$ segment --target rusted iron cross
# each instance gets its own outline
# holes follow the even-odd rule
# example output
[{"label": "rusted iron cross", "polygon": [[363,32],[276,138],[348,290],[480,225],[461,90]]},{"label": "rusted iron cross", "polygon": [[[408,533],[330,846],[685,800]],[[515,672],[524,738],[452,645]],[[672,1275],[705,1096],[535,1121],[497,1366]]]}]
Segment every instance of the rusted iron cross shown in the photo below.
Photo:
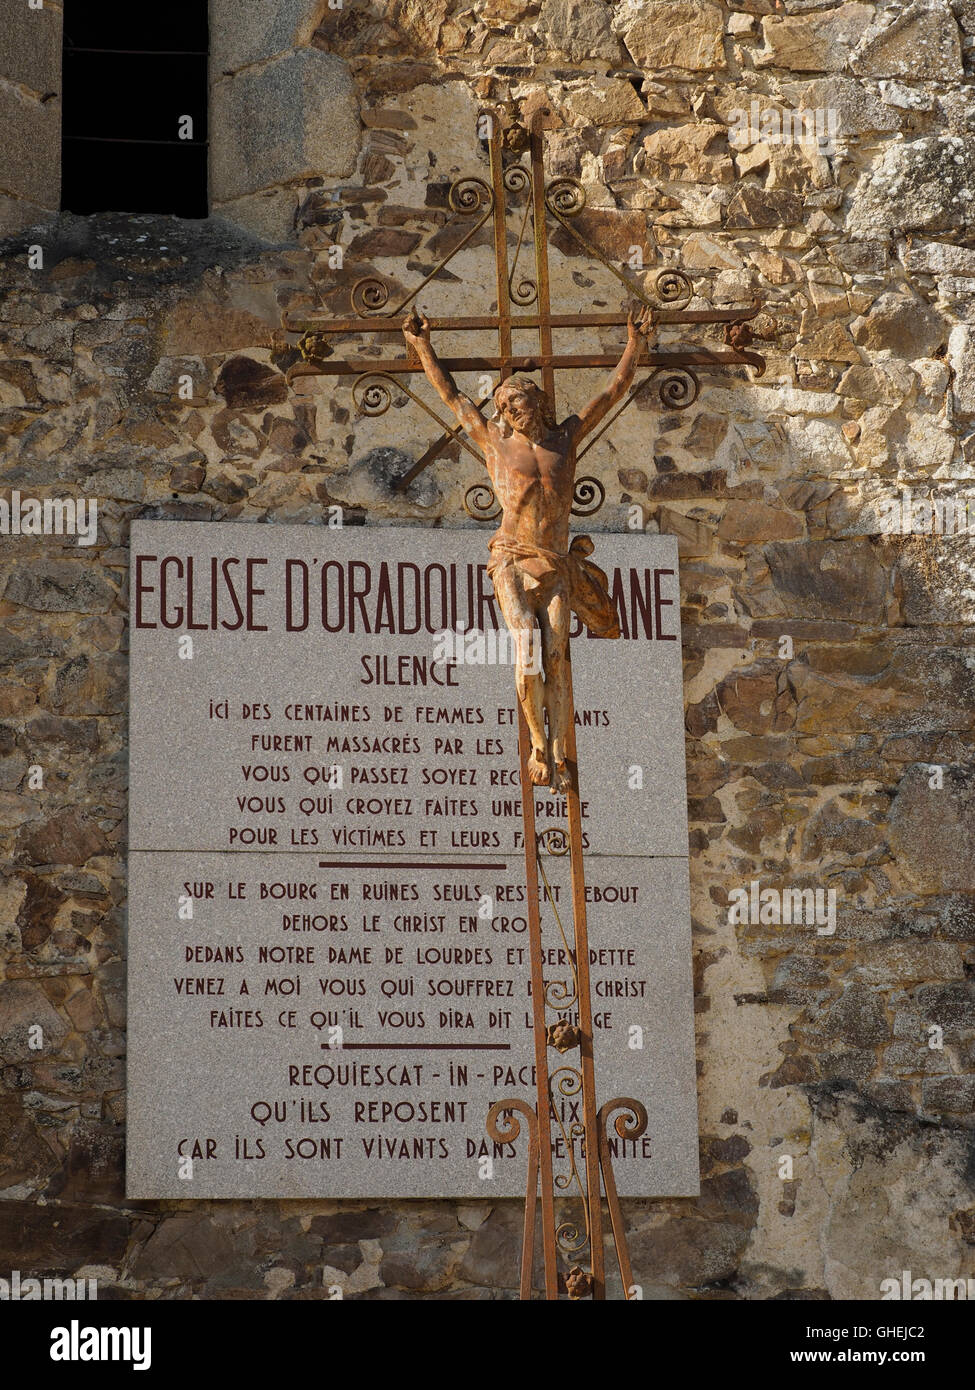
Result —
[{"label": "rusted iron cross", "polygon": [[[453,441],[482,458],[458,427],[451,427],[403,381],[424,368],[413,350],[392,360],[337,356],[327,339],[346,335],[388,333],[400,338],[403,319],[421,291],[492,217],[497,281],[497,314],[431,319],[432,330],[497,332],[497,353],[439,359],[447,372],[511,373],[537,371],[552,402],[557,371],[617,366],[616,354],[556,352],[552,340],[559,329],[624,326],[628,313],[555,315],[551,312],[547,221],[549,216],[626,287],[629,297],[653,309],[657,324],[725,324],[726,348],[660,352],[641,347],[643,365],[650,369],[589,441],[588,449],[656,375],[662,404],[679,409],[692,404],[700,387],[693,368],[748,364],[762,374],[764,358],[749,350],[747,321],[759,313],[757,303],[743,309],[688,310],[694,289],[680,270],[664,269],[654,279],[656,302],[572,224],[586,203],[581,184],[567,177],[545,182],[542,139],[550,113],[542,109],[527,130],[496,115],[489,122],[491,184],[472,176],[452,184],[447,199],[461,234],[452,251],[419,284],[390,307],[390,287],[376,275],[357,281],[350,296],[357,316],[340,319],[285,315],[284,328],[300,334],[302,360],[288,371],[291,383],[313,376],[356,376],[353,396],[362,414],[381,415],[402,391],[439,423],[444,433],[395,485],[401,491]],[[563,1287],[570,1298],[605,1298],[602,1193],[606,1200],[625,1298],[635,1297],[624,1224],[613,1171],[609,1125],[621,1140],[643,1136],[649,1120],[640,1100],[619,1096],[597,1107],[581,807],[573,709],[570,653],[567,648],[566,765],[570,772],[563,826],[536,827],[535,787],[529,771],[530,741],[524,711],[519,711],[519,748],[535,1062],[535,1102],[512,1096],[493,1103],[486,1130],[496,1144],[512,1144],[526,1124],[528,1145],[520,1292],[525,1300],[532,1297],[537,1200],[540,1204],[545,1298],[554,1301]],[[573,981],[551,981],[544,975],[540,903],[552,907]],[[569,855],[573,917],[571,946],[546,875],[544,855]],[[597,478],[575,478],[573,514],[591,515],[606,495]],[[493,493],[485,483],[469,489],[465,505],[476,520],[492,520],[501,514]],[[525,197],[513,262],[508,259],[507,194]],[[556,1221],[555,1195],[574,1192],[581,1203],[582,1220]],[[517,267],[531,217],[535,256],[534,278],[519,274]],[[515,333],[537,332],[538,351],[530,356],[514,352]],[[562,1122],[561,1099],[578,1097],[582,1120]],[[549,1064],[552,1048],[560,1055],[578,1050],[578,1063]],[[561,1143],[569,1171],[554,1175],[553,1158]],[[569,1268],[560,1278],[558,1258]]]},{"label": "rusted iron cross", "polygon": [[[687,310],[694,291],[689,278],[677,269],[661,269],[654,278],[654,297],[595,246],[573,223],[587,201],[581,183],[566,176],[545,182],[543,132],[553,124],[549,110],[537,111],[528,131],[499,112],[481,114],[478,127],[489,132],[491,183],[475,177],[460,178],[449,187],[448,204],[459,232],[472,223],[450,252],[410,291],[390,306],[390,287],[377,275],[358,280],[350,294],[355,315],[344,318],[285,313],[283,327],[290,333],[302,333],[298,346],[303,358],[288,371],[289,384],[314,376],[355,377],[353,397],[362,415],[380,415],[389,407],[395,392],[403,392],[440,425],[443,433],[394,485],[401,492],[454,441],[484,462],[458,427],[447,422],[403,380],[424,369],[411,349],[406,356],[384,359],[336,355],[329,340],[350,335],[389,334],[400,340],[402,322],[426,285],[492,220],[497,284],[497,313],[431,318],[432,331],[497,333],[497,353],[440,358],[447,372],[498,373],[501,381],[514,372],[540,372],[543,388],[553,401],[556,371],[616,366],[618,354],[556,352],[552,340],[557,330],[625,326],[627,313],[552,314],[548,254],[548,218],[553,218],[587,254],[596,259],[622,283],[631,298],[654,309],[657,324],[725,324],[726,347],[642,352],[641,365],[651,368],[578,455],[582,457],[655,377],[662,405],[683,410],[695,400],[700,386],[694,368],[720,369],[738,365],[751,365],[759,376],[765,369],[765,359],[747,347],[752,337],[746,323],[760,312],[757,302],[746,308]],[[576,515],[591,515],[601,504],[605,493],[596,479],[579,478]],[[468,511],[478,519],[494,519],[498,514],[490,489],[483,485],[468,491]],[[513,262],[508,261],[508,194],[525,200]],[[529,218],[533,225],[535,278],[518,274]],[[513,335],[527,330],[537,333],[538,351],[528,355],[514,352]],[[490,497],[486,506],[472,501],[472,494]],[[520,160],[527,147],[529,165]]]}]

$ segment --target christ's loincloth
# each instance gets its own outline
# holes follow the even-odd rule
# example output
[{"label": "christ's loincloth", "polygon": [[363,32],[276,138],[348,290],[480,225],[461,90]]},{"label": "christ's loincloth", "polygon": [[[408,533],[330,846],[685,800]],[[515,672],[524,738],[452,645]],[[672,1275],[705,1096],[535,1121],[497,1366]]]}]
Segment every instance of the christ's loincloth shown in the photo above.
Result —
[{"label": "christ's loincloth", "polygon": [[496,574],[512,566],[521,577],[526,591],[540,588],[545,580],[554,575],[563,582],[570,608],[595,635],[608,638],[617,638],[621,635],[617,614],[609,593],[608,578],[602,570],[587,558],[594,551],[594,544],[589,536],[577,536],[572,540],[568,553],[564,554],[537,546],[510,541],[499,533],[488,543],[492,558],[487,568],[488,575],[493,579]]}]

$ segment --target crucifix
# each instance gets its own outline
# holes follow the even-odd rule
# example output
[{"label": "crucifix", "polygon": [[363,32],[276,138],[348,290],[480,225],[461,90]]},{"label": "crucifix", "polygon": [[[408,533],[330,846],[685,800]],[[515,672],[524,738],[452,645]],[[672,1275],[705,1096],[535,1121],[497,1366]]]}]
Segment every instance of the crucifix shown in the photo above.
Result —
[{"label": "crucifix", "polygon": [[429,321],[414,313],[404,324],[404,334],[434,388],[483,455],[495,494],[502,508],[501,527],[489,545],[492,558],[488,570],[502,613],[515,641],[517,694],[532,744],[526,772],[532,785],[548,785],[555,794],[569,794],[572,785],[567,760],[567,723],[571,700],[567,666],[570,612],[574,612],[596,636],[619,638],[620,628],[604,573],[587,558],[594,548],[589,537],[568,538],[578,445],[622,398],[631,385],[639,352],[641,332],[652,326],[652,317],[629,318],[627,347],[608,385],[583,411],[557,423],[552,402],[531,378],[510,376],[495,389],[494,402],[502,424],[487,420],[444,368],[432,347]]},{"label": "crucifix", "polygon": [[[570,609],[596,635],[612,638],[620,633],[603,572],[589,559],[594,547],[588,536],[569,539],[569,515],[593,515],[606,495],[598,479],[577,476],[578,461],[658,375],[658,395],[665,408],[686,409],[699,393],[695,368],[749,365],[762,374],[765,359],[748,348],[758,303],[739,309],[687,309],[694,290],[683,272],[666,268],[655,276],[656,300],[573,225],[586,204],[583,188],[574,178],[545,179],[544,131],[552,125],[551,112],[542,108],[525,129],[500,111],[479,117],[490,149],[491,183],[470,176],[452,184],[447,200],[461,234],[454,248],[414,289],[390,305],[390,287],[376,275],[358,281],[350,294],[355,317],[285,316],[284,328],[303,335],[288,380],[300,390],[304,377],[354,376],[353,398],[364,415],[381,415],[401,390],[441,426],[442,434],[394,485],[401,493],[455,441],[486,466],[490,482],[468,488],[465,506],[475,520],[501,520],[488,567],[504,618],[515,636],[519,747],[535,1069],[535,1101],[507,1096],[490,1106],[486,1130],[495,1143],[513,1143],[526,1127],[528,1143],[520,1297],[531,1299],[537,1204],[540,1208],[545,1299],[605,1298],[602,1201],[605,1197],[625,1298],[636,1297],[612,1163],[609,1124],[621,1139],[637,1139],[647,1130],[647,1110],[639,1099],[618,1096],[597,1107],[580,784],[576,747],[569,628]],[[428,319],[416,313],[419,293],[491,218],[498,290],[496,314]],[[552,314],[548,258],[548,216],[625,285],[631,307],[603,314]],[[616,368],[607,385],[584,409],[558,423],[554,414],[556,373],[598,367]],[[624,326],[628,329],[624,355],[555,352],[554,336],[559,330]],[[724,324],[725,346],[663,352],[648,340],[656,328],[674,324]],[[337,357],[331,337],[378,332],[406,336],[406,358]],[[432,345],[432,331],[496,332],[496,354],[438,358]],[[569,855],[573,921],[569,940],[545,869],[547,856]],[[542,904],[554,916],[571,979],[547,980],[543,972]],[[537,827],[535,789],[548,785],[564,800],[564,823]],[[451,426],[403,380],[422,371],[458,421]],[[454,372],[490,374],[490,388],[474,401],[457,388]],[[525,202],[512,262],[509,251],[507,194]],[[534,233],[534,277],[518,274],[518,264],[530,219]],[[573,1194],[582,1215],[558,1220],[555,1194]],[[514,352],[514,333],[536,332],[539,350],[529,355]],[[579,1097],[579,1120],[563,1120],[561,1099]],[[564,1171],[554,1173],[554,1154],[564,1155]],[[498,419],[488,420],[481,409],[490,403]],[[634,387],[641,366],[651,371]]]}]

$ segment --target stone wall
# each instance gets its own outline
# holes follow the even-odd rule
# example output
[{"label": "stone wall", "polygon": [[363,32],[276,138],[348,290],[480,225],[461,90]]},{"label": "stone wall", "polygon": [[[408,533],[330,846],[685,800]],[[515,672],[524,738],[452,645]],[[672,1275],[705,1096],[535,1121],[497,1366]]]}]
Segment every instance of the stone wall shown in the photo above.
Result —
[{"label": "stone wall", "polygon": [[[4,866],[0,889],[0,1267],[99,1276],[103,1295],[322,1298],[323,1280],[364,1298],[512,1297],[516,1274],[518,1203],[132,1203],[123,1199],[127,526],[135,516],[322,524],[323,504],[342,503],[351,521],[469,525],[460,501],[478,472],[466,454],[448,453],[400,499],[389,491],[390,469],[425,449],[431,429],[405,398],[382,420],[357,420],[348,390],[319,380],[297,395],[283,380],[298,351],[279,325],[283,308],[347,309],[352,283],[371,271],[411,286],[451,248],[444,197],[451,177],[487,169],[473,120],[482,102],[510,101],[527,114],[545,99],[561,122],[548,141],[550,170],[583,180],[587,234],[623,262],[636,244],[650,267],[683,266],[706,303],[764,302],[756,327],[769,370],[754,383],[742,369],[709,377],[685,412],[643,398],[586,459],[608,490],[596,529],[621,530],[638,505],[645,526],[677,534],[681,547],[703,1187],[699,1201],[627,1202],[634,1269],[647,1297],[878,1298],[886,1276],[974,1276],[975,1211],[971,1164],[975,1069],[975,586],[970,538],[884,534],[881,504],[899,489],[937,498],[975,488],[975,203],[972,0],[833,4],[794,0],[491,0],[472,8],[446,0],[349,1],[338,9],[280,4],[281,25],[238,24],[214,35],[214,151],[279,81],[336,102],[336,162],[301,169],[291,248],[164,219],[64,218],[45,236],[45,270],[32,272],[17,241],[0,264],[2,491],[98,499],[99,545],[81,550],[71,538],[0,538],[0,821]],[[729,921],[732,891],[750,884],[836,889],[837,931]],[[834,152],[728,139],[732,122],[756,109],[822,108],[840,114]],[[235,167],[228,148],[218,195],[277,238],[254,197],[279,210],[288,167],[244,147]],[[552,297],[571,311],[619,302],[620,286],[555,235]],[[491,245],[476,240],[423,293],[427,311],[494,298]],[[598,330],[578,341],[611,352],[620,339]],[[40,1023],[45,1046],[32,1051],[28,1029]]]}]

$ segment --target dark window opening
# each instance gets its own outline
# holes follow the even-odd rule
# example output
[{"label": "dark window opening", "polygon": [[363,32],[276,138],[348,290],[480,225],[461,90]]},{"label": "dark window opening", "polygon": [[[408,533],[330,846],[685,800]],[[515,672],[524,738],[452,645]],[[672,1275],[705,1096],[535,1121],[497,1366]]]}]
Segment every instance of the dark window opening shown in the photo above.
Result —
[{"label": "dark window opening", "polygon": [[189,218],[204,218],[208,212],[207,163],[208,50],[207,0],[168,0],[162,5],[140,4],[138,0],[64,0],[64,54],[62,100],[62,210],[83,214],[101,212],[166,213]]}]

